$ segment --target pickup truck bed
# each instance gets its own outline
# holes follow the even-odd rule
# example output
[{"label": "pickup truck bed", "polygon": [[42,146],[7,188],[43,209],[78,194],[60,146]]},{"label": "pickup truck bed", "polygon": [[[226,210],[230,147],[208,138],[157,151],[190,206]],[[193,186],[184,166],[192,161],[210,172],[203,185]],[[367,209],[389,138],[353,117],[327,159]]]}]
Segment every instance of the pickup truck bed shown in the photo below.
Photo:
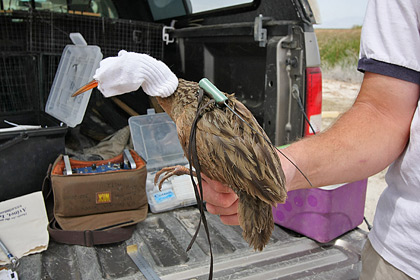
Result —
[{"label": "pickup truck bed", "polygon": [[[25,257],[20,260],[20,265],[17,270],[20,279],[145,279],[126,252],[127,245],[136,244],[143,256],[162,279],[207,279],[209,270],[209,249],[205,233],[202,227],[195,243],[189,252],[185,252],[199,221],[199,211],[194,207],[185,208],[157,214],[149,213],[147,219],[138,224],[133,236],[125,242],[103,246],[89,247],[60,244],[50,241],[49,248],[42,253]],[[276,226],[270,242],[262,252],[254,252],[242,238],[240,226],[224,226],[216,215],[207,214],[214,257],[214,279],[354,279],[358,279],[361,267],[360,254],[367,236],[366,232],[357,228],[326,244],[321,244],[281,227]]]}]

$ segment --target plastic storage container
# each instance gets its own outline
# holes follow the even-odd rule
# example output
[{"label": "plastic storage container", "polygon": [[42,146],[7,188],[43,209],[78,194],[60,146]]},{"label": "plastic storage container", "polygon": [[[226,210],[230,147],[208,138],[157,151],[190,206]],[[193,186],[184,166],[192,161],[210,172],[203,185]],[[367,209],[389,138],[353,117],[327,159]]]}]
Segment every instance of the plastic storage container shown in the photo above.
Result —
[{"label": "plastic storage container", "polygon": [[274,223],[302,234],[319,242],[326,243],[343,234],[355,228],[363,222],[365,201],[366,197],[367,179],[347,184],[321,188],[296,190],[288,192],[288,198],[284,204],[279,204],[273,208]]},{"label": "plastic storage container", "polygon": [[45,110],[47,113],[64,122],[70,127],[74,127],[82,122],[89,100],[92,89],[83,94],[76,97],[70,97],[74,92],[91,80],[102,59],[102,54],[99,46],[89,46],[79,33],[72,33],[70,36],[74,44],[66,46],[63,52],[51,90],[48,98]]},{"label": "plastic storage container", "polygon": [[[53,162],[60,153],[64,153],[65,144],[64,137],[68,127],[43,112],[33,112],[31,113],[5,116],[0,118],[0,201],[6,200],[33,192],[41,190],[44,177],[45,177],[49,164]],[[14,123],[41,126],[37,129],[25,130],[2,131],[2,129],[11,127],[3,121],[5,120]]]},{"label": "plastic storage container", "polygon": [[149,109],[147,115],[136,116],[129,118],[129,124],[134,147],[135,151],[145,159],[147,163],[148,175],[146,183],[146,190],[151,211],[156,213],[196,204],[195,196],[192,183],[189,175],[174,176],[168,179],[162,186],[162,190],[160,192],[157,186],[154,186],[154,177],[157,171],[165,167],[176,165],[187,165],[188,163],[178,139],[175,123],[171,119],[166,113],[159,113],[155,114],[153,109]]}]

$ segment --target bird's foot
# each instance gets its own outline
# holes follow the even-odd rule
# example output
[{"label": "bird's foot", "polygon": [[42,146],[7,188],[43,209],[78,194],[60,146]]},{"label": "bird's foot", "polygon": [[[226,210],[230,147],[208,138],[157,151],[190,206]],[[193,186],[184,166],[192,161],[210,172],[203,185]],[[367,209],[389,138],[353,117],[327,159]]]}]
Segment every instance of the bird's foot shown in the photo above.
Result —
[{"label": "bird's foot", "polygon": [[[157,183],[159,187],[159,190],[161,190],[163,182],[167,179],[175,175],[177,176],[190,174],[190,170],[187,167],[179,165],[175,165],[177,166],[174,166],[163,168],[155,174],[154,182],[155,186]],[[164,173],[164,177],[160,180],[159,181],[159,177]],[[197,176],[195,172],[193,172],[193,176]]]}]

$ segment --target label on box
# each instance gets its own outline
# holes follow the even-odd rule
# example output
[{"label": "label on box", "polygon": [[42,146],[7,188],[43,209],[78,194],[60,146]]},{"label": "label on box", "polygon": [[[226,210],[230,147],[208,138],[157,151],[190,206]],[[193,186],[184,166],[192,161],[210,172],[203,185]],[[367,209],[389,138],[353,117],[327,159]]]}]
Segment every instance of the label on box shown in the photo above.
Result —
[{"label": "label on box", "polygon": [[175,199],[175,195],[173,191],[171,190],[166,190],[158,193],[156,193],[153,195],[156,202],[157,203],[161,203],[169,201]]}]

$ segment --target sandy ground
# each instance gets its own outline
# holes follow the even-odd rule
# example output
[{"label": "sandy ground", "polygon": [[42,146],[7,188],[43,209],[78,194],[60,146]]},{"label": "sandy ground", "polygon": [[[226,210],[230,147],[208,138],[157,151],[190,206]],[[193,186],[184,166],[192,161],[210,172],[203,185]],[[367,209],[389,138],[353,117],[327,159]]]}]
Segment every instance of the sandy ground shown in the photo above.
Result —
[{"label": "sandy ground", "polygon": [[[353,103],[357,95],[360,88],[360,83],[351,83],[328,79],[323,78],[323,101],[322,112],[323,119],[322,129],[326,129],[331,123],[333,123],[338,116],[349,108]],[[369,223],[372,224],[378,199],[380,195],[386,186],[385,180],[384,180],[386,169],[368,179],[368,184],[365,208],[365,216]],[[366,223],[362,223],[359,227],[367,231]]]}]

